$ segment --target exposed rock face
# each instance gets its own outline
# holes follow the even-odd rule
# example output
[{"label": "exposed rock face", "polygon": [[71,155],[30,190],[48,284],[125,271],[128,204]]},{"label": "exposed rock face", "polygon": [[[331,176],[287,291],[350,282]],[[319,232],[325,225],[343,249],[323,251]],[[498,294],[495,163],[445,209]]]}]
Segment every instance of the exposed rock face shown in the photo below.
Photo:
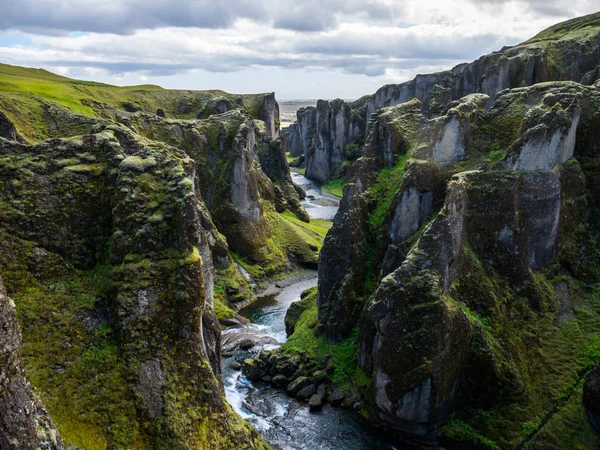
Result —
[{"label": "exposed rock face", "polygon": [[[599,255],[585,246],[576,233],[589,233],[590,198],[586,198],[586,178],[596,177],[598,149],[594,139],[599,118],[600,91],[572,82],[556,82],[502,92],[490,110],[486,111],[487,95],[474,94],[447,105],[435,119],[424,118],[418,101],[375,112],[369,128],[362,157],[348,170],[344,198],[321,253],[318,301],[320,328],[332,342],[345,339],[359,322],[359,363],[373,383],[372,420],[434,445],[451,414],[464,408],[485,409],[497,404],[528,404],[522,393],[533,388],[517,352],[518,345],[504,340],[506,327],[522,327],[523,315],[540,322],[560,308],[548,271],[557,271],[582,280],[596,279],[584,266],[594,264]],[[541,378],[550,381],[552,369],[545,356],[529,356],[544,368]],[[494,436],[510,448],[516,436]],[[546,333],[545,324],[534,333]]]},{"label": "exposed rock face", "polygon": [[2,111],[0,111],[0,137],[4,138],[10,141],[16,141],[17,139],[16,130],[14,125]]},{"label": "exposed rock face", "polygon": [[591,373],[586,377],[583,394],[583,398],[584,406],[586,407],[589,418],[594,427],[600,432],[600,365],[597,365]]},{"label": "exposed rock face", "polygon": [[[542,113],[537,111],[533,112],[532,116],[526,118],[523,127],[529,127],[518,141],[514,143],[508,151],[508,155],[501,167],[505,169],[524,170],[550,169],[559,163],[563,163],[573,156],[577,128],[580,118],[580,111],[578,105],[579,99],[575,99],[572,105],[568,106],[566,111],[562,109],[545,112],[541,118],[536,116]],[[552,93],[543,99],[545,104],[550,107],[554,106],[557,100]]]},{"label": "exposed rock face", "polygon": [[298,123],[294,122],[286,129],[285,134],[285,141],[286,149],[292,157],[296,157],[300,156],[304,154],[304,150],[302,140]]},{"label": "exposed rock face", "polygon": [[[379,109],[407,102],[415,98],[423,102],[424,113],[429,117],[435,117],[443,112],[447,103],[473,93],[487,94],[487,107],[491,106],[501,90],[534,85],[538,83],[557,80],[570,80],[589,85],[594,84],[598,78],[598,68],[600,61],[599,29],[600,13],[590,15],[554,26],[526,42],[484,56],[469,64],[461,64],[448,71],[425,75],[418,75],[412,81],[384,86],[374,94],[349,104],[337,99],[327,109],[328,103],[321,101],[321,107],[299,111],[296,125],[289,134],[287,148],[294,156],[304,154],[307,168],[306,176],[320,182],[341,176],[341,164],[344,158],[343,150],[348,143],[363,144],[367,126],[372,114]],[[436,151],[440,159],[458,157],[443,153],[453,147],[453,139],[462,135],[458,131],[458,117],[445,123],[445,130],[442,134],[446,140],[439,142]],[[461,145],[454,150],[460,154]],[[580,32],[581,28],[585,29],[584,36]]]},{"label": "exposed rock face", "polygon": [[332,228],[326,237],[324,245],[319,257],[319,288],[318,292],[319,320],[325,326],[330,340],[338,340],[343,336],[348,335],[354,326],[357,315],[360,311],[362,291],[362,285],[367,269],[362,262],[366,249],[365,235],[367,231],[368,210],[366,202],[358,195],[358,187],[352,183],[345,187],[345,194],[341,203]]},{"label": "exposed rock face", "polygon": [[[110,311],[104,323],[105,334],[96,334],[97,327],[79,328],[87,310],[74,303],[58,304],[60,315],[76,317],[70,328],[59,322],[53,327],[67,339],[78,339],[77,351],[52,354],[54,368],[66,365],[62,357],[74,359],[76,368],[92,362],[83,351],[88,348],[119,348],[105,372],[120,388],[110,401],[99,400],[81,412],[82,402],[65,411],[63,389],[34,371],[34,377],[45,397],[50,411],[61,411],[60,419],[86,424],[110,444],[122,446],[149,440],[164,447],[184,447],[195,441],[208,448],[218,446],[262,448],[260,437],[227,408],[220,380],[220,327],[212,307],[215,266],[230,271],[234,265],[228,252],[228,245],[215,226],[209,211],[213,208],[219,224],[225,223],[225,215],[216,205],[229,206],[240,227],[251,223],[264,234],[268,226],[258,200],[274,214],[274,185],[262,171],[257,153],[256,130],[252,121],[238,112],[227,112],[205,122],[171,122],[154,115],[132,114],[127,126],[99,121],[91,135],[69,140],[50,140],[32,147],[1,140],[0,156],[7,164],[0,169],[2,212],[0,267],[18,299],[23,295],[22,286],[33,283],[39,291],[40,302],[51,302],[52,294],[44,286],[63,283],[64,278],[79,277],[85,283],[107,270],[111,277],[99,295],[109,299]],[[206,190],[211,201],[208,207],[201,195],[203,187],[222,174],[229,174],[226,182]],[[109,395],[92,391],[101,388],[91,383],[95,368],[81,375],[88,395]],[[268,256],[269,249],[263,242],[250,240],[246,251]],[[55,316],[28,314],[28,331]],[[95,417],[108,417],[106,425],[121,421],[117,431],[104,435],[109,427],[95,422]],[[67,433],[66,441],[85,447],[85,436]],[[113,401],[124,415],[116,417],[105,411]],[[38,265],[30,259],[39,253],[47,263]],[[232,248],[235,234],[223,227]],[[90,408],[101,409],[91,419],[85,414]],[[71,268],[87,270],[78,276]],[[26,173],[19,170],[25,166],[31,167]],[[141,429],[138,419],[147,423]]]},{"label": "exposed rock face", "polygon": [[275,139],[279,138],[280,133],[279,110],[279,106],[275,98],[275,93],[263,94],[263,100],[258,118],[265,122],[270,136]]},{"label": "exposed rock face", "polygon": [[25,376],[19,354],[21,346],[21,334],[14,309],[14,303],[8,296],[0,277],[0,412],[0,449],[35,449],[42,448],[52,450],[66,449],[52,421],[40,399],[34,393]]},{"label": "exposed rock face", "polygon": [[316,107],[310,107],[299,110],[297,114],[297,122],[290,127],[286,136],[286,147],[292,156],[304,155],[306,162],[306,177],[322,182],[341,176],[341,163],[348,157],[353,157],[345,151],[346,144],[359,138],[360,133],[364,136],[364,119],[342,100],[338,99],[331,102],[319,100]]}]

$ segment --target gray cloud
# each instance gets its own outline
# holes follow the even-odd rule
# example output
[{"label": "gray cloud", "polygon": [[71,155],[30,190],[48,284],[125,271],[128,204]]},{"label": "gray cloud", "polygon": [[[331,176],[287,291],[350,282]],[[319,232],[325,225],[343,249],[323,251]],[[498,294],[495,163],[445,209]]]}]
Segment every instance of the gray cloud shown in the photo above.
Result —
[{"label": "gray cloud", "polygon": [[57,0],[50,2],[43,0],[3,0],[0,29],[13,29],[54,34],[58,32],[89,32],[129,34],[138,29],[151,29],[170,26],[182,27],[223,28],[230,27],[237,18],[247,18],[259,21],[267,14],[262,2],[255,0],[133,0],[122,1],[116,0],[97,1],[93,0]]},{"label": "gray cloud", "polygon": [[[480,6],[482,4],[494,5],[502,7],[509,3],[516,3],[522,5],[528,12],[543,16],[554,17],[560,17],[576,15],[574,8],[578,4],[572,0],[499,0],[470,0],[471,2]],[[588,1],[586,0],[579,3],[588,3]]]},{"label": "gray cloud", "polygon": [[389,6],[382,0],[307,0],[292,2],[285,0],[272,0],[268,3],[260,0],[67,0],[3,0],[0,30],[10,29],[52,35],[70,32],[88,32],[130,34],[139,29],[151,29],[166,27],[229,28],[237,19],[244,18],[259,22],[273,22],[275,28],[303,31],[321,31],[337,28],[339,15],[355,15],[373,20],[388,21],[402,9],[397,6]]},{"label": "gray cloud", "polygon": [[389,58],[418,59],[422,60],[431,59],[468,59],[481,52],[481,49],[490,49],[499,41],[500,37],[492,34],[486,34],[471,36],[440,37],[430,36],[420,36],[411,32],[405,35],[384,37],[377,39],[371,39],[362,33],[347,32],[338,34],[305,39],[295,46],[294,50],[300,53],[319,53],[327,55],[369,55]]}]

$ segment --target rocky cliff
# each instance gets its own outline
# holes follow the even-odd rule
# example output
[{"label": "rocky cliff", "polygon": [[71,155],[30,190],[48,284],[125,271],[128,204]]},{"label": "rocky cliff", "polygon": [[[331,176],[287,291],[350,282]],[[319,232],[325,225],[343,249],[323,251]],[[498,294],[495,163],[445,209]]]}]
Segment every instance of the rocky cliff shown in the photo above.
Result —
[{"label": "rocky cliff", "polygon": [[[112,103],[111,88],[103,85],[92,104],[89,91],[79,99],[82,106],[92,105],[90,115],[43,97],[0,92],[3,134],[0,143],[0,273],[13,300],[23,331],[22,361],[28,378],[45,405],[66,444],[88,449],[125,448],[266,448],[258,434],[231,410],[224,397],[220,369],[220,327],[217,314],[251,299],[253,287],[238,267],[243,266],[259,281],[302,265],[315,267],[319,248],[291,219],[308,221],[279,142],[271,138],[278,132],[277,107],[274,96],[241,96],[232,109],[222,100],[233,96],[198,92],[135,91],[129,103]],[[24,429],[18,448],[34,448],[37,442],[30,431],[36,414],[47,423],[37,430],[61,448],[62,443],[41,403],[33,397],[15,357],[19,352],[13,311],[9,309],[10,362],[16,361],[9,381],[21,390],[6,400],[22,414],[8,417],[0,439],[13,439],[16,425]],[[31,115],[17,116],[11,106],[28,104]],[[77,94],[80,84],[72,80],[64,83]],[[50,76],[56,90],[66,88]]]},{"label": "rocky cliff", "polygon": [[404,103],[416,97],[421,103],[421,107],[426,117],[434,117],[440,114],[447,103],[473,93],[481,93],[488,96],[488,108],[492,105],[498,93],[505,89],[521,87],[554,80],[569,80],[592,86],[598,79],[600,63],[600,12],[553,26],[525,42],[484,56],[471,63],[459,65],[450,70],[433,74],[419,75],[409,82],[383,86],[374,94],[348,104],[339,99],[332,102],[320,101],[316,108],[307,108],[298,112],[297,121],[286,133],[286,145],[292,156],[304,155],[307,177],[323,182],[343,175],[343,161],[356,159],[357,148],[364,144],[367,125],[374,112],[382,108]]},{"label": "rocky cliff", "polygon": [[61,450],[66,448],[44,406],[41,401],[34,393],[30,385],[26,379],[19,354],[21,347],[21,333],[14,309],[14,302],[8,296],[0,278],[0,328],[2,332],[0,336],[0,409],[2,413],[0,420],[0,447],[4,449],[35,449],[40,448],[52,450]]},{"label": "rocky cliff", "polygon": [[[453,448],[467,443],[512,448],[528,442],[548,442],[544,423],[529,423],[532,417],[545,417],[562,401],[559,392],[580,392],[577,376],[596,362],[600,327],[597,290],[599,254],[596,242],[597,193],[585,187],[596,178],[600,95],[600,88],[562,81],[503,91],[487,111],[489,96],[475,93],[447,105],[437,118],[427,118],[418,99],[374,113],[363,154],[348,171],[342,204],[320,255],[317,330],[334,343],[352,339],[358,326],[358,364],[373,384],[364,391],[370,420],[429,444]],[[572,338],[583,347],[572,347]]]}]

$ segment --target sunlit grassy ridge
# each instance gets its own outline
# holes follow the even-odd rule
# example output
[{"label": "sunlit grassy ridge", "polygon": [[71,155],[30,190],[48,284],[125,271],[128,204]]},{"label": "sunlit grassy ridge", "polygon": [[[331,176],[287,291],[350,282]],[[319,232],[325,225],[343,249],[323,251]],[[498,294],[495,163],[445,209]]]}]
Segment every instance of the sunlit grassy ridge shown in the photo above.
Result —
[{"label": "sunlit grassy ridge", "polygon": [[34,69],[0,64],[0,110],[4,111],[17,128],[22,139],[29,141],[38,141],[50,137],[50,130],[44,116],[50,107],[61,107],[74,114],[94,118],[114,118],[115,114],[139,110],[154,113],[161,108],[169,118],[192,119],[210,111],[212,106],[220,101],[225,101],[233,108],[243,109],[252,117],[258,118],[264,94],[236,95],[217,90],[198,91],[184,90],[169,90],[153,85],[145,85],[121,87],[95,82],[75,80],[40,69]]}]

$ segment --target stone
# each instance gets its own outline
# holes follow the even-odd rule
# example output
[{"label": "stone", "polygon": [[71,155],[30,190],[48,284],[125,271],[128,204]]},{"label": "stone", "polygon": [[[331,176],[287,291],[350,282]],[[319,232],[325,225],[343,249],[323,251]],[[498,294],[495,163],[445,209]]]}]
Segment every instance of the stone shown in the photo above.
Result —
[{"label": "stone", "polygon": [[284,376],[284,375],[279,374],[272,377],[272,384],[277,387],[282,388],[288,386],[290,383],[289,379]]},{"label": "stone", "polygon": [[323,401],[322,397],[318,394],[313,394],[310,398],[309,402],[310,412],[314,412],[318,411],[322,409]]},{"label": "stone", "polygon": [[324,401],[327,398],[326,387],[324,383],[318,385],[316,392]]},{"label": "stone", "polygon": [[277,372],[289,378],[293,376],[297,369],[297,365],[287,359],[285,359],[276,364],[276,368]]},{"label": "stone", "polygon": [[66,448],[41,400],[36,396],[25,376],[20,357],[21,339],[21,333],[12,301],[8,296],[0,277],[0,409],[2,416],[0,420],[0,448],[6,449],[21,448],[25,449],[44,448],[50,450],[62,450]]},{"label": "stone", "polygon": [[312,395],[316,393],[316,385],[312,384],[309,385],[299,390],[297,394],[296,393],[296,398],[299,400],[308,400]]},{"label": "stone", "polygon": [[325,372],[321,370],[319,370],[314,372],[312,378],[311,377],[311,382],[316,385],[320,385],[321,384],[327,380],[327,376]]},{"label": "stone", "polygon": [[262,379],[267,373],[264,363],[258,359],[249,359],[244,360],[242,367],[242,371],[246,377],[253,381],[258,381]]},{"label": "stone", "polygon": [[240,341],[239,346],[239,348],[243,350],[247,350],[252,348],[257,345],[255,341],[249,338],[247,338]]},{"label": "stone", "polygon": [[235,362],[231,362],[228,367],[234,370],[238,371],[242,369],[242,365],[238,362],[234,361]]},{"label": "stone", "polygon": [[306,377],[301,376],[303,377],[299,377],[293,381],[287,386],[287,390],[288,394],[294,396],[302,389],[310,385],[310,380]]},{"label": "stone", "polygon": [[345,394],[338,388],[337,388],[329,395],[328,399],[330,403],[334,406],[340,406],[345,398]]},{"label": "stone", "polygon": [[345,408],[349,408],[360,402],[360,397],[358,394],[354,393],[349,393],[344,396],[344,398],[342,402],[342,406]]}]

